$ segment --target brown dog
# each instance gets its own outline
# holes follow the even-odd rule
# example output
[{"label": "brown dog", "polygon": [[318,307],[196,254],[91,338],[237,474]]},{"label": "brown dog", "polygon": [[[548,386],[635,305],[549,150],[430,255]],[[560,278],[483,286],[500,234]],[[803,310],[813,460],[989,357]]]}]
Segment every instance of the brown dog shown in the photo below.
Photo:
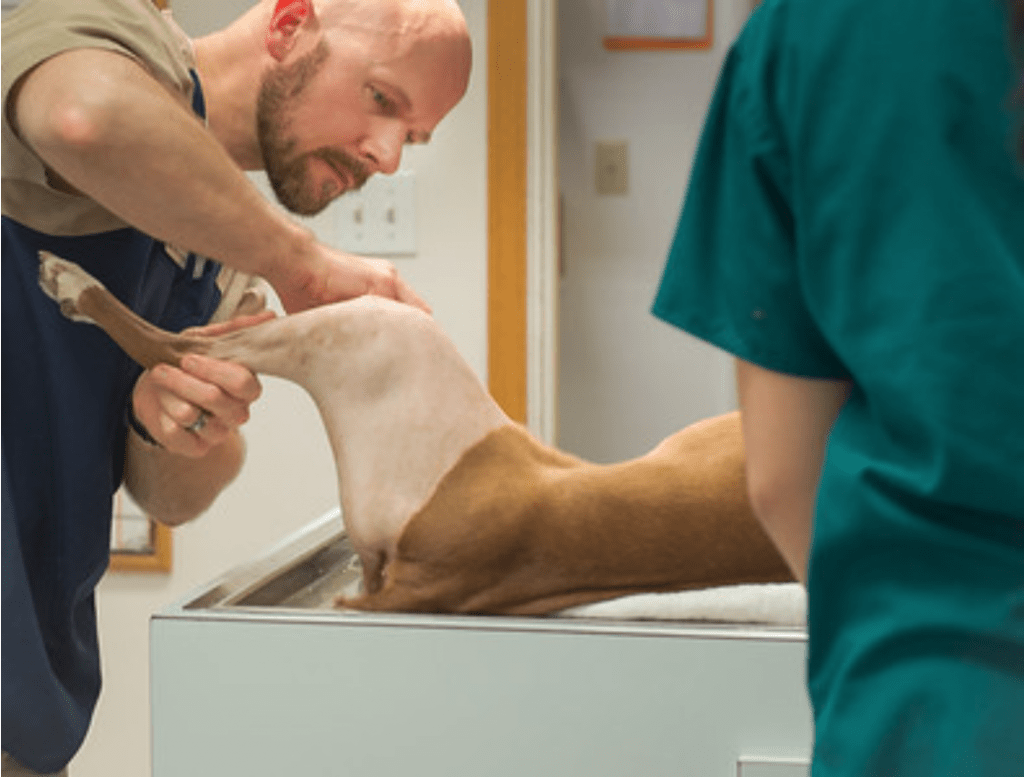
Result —
[{"label": "brown dog", "polygon": [[363,564],[365,594],[338,604],[363,609],[539,614],[631,593],[680,590],[750,582],[791,581],[792,575],[753,516],[746,497],[743,450],[738,413],[699,422],[670,437],[642,458],[607,466],[592,464],[542,444],[502,412],[435,321],[414,307],[374,297],[364,297],[280,318],[216,338],[170,334],[142,321],[78,266],[43,252],[39,283],[69,317],[99,324],[144,368],[162,362],[177,364],[185,352],[199,352],[299,383],[309,392],[322,415],[336,461],[345,529]]}]

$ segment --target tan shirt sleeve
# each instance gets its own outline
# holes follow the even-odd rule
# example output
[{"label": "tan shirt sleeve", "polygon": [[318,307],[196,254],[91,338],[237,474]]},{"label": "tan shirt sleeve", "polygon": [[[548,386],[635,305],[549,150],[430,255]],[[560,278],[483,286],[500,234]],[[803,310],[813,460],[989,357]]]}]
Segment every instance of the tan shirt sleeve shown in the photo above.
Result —
[{"label": "tan shirt sleeve", "polygon": [[[221,294],[221,302],[207,323],[218,323],[242,315],[251,315],[262,311],[267,308],[267,302],[273,292],[269,284],[260,277],[221,265],[216,282]],[[186,268],[190,254],[186,251],[165,242],[164,249],[168,257],[182,268]],[[198,268],[202,268],[204,263],[211,260],[200,258]]]},{"label": "tan shirt sleeve", "polygon": [[253,315],[266,309],[270,285],[260,277],[222,266],[217,282],[222,294],[221,303],[210,319],[210,323],[217,323],[242,315]]},{"label": "tan shirt sleeve", "polygon": [[87,197],[71,195],[53,188],[48,181],[45,166],[21,140],[10,125],[7,101],[13,85],[40,63],[64,51],[86,48],[102,49],[130,57],[144,67],[184,105],[189,105],[194,87],[190,73],[195,64],[191,43],[169,15],[159,11],[147,0],[27,0],[3,19],[1,45],[3,102],[2,141],[2,214],[32,228],[53,235],[77,235],[94,233],[125,227],[124,222]]}]

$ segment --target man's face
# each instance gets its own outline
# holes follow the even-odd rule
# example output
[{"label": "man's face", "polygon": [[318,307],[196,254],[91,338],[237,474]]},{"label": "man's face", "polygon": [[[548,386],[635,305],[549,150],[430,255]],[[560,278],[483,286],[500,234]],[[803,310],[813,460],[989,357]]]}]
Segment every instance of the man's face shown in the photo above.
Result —
[{"label": "man's face", "polygon": [[[309,83],[326,62],[329,54],[326,42],[322,40],[317,48],[289,65],[279,65],[264,77],[257,102],[257,132],[266,174],[278,201],[289,210],[300,215],[314,215],[324,209],[329,202],[344,191],[360,189],[371,172],[353,156],[341,148],[327,146],[301,153],[296,152],[298,138],[288,134],[290,108],[298,102]],[[309,169],[314,158],[334,171],[334,179],[318,177]]]},{"label": "man's face", "polygon": [[288,209],[300,215],[315,215],[343,192],[360,188],[373,172],[393,173],[398,169],[404,144],[426,142],[437,124],[463,96],[469,72],[469,54],[466,46],[395,28],[371,19],[362,21],[357,29],[328,29],[313,46],[276,64],[263,78],[257,104],[257,131],[266,173],[277,198]]}]

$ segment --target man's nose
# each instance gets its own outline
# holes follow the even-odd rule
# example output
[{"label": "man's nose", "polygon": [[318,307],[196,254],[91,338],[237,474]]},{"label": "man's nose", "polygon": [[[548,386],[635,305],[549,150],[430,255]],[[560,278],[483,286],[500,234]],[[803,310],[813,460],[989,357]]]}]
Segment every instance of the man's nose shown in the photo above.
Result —
[{"label": "man's nose", "polygon": [[369,166],[376,171],[386,174],[391,174],[398,171],[407,131],[403,123],[396,121],[385,121],[375,126],[365,139],[361,151]]}]

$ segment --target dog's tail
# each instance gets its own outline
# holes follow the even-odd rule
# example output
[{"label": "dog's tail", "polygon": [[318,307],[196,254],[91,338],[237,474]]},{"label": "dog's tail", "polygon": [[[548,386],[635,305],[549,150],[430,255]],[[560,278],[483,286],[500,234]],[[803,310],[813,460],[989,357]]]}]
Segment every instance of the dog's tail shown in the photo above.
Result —
[{"label": "dog's tail", "polygon": [[181,358],[188,353],[206,353],[210,348],[209,339],[195,336],[174,334],[161,329],[144,320],[118,300],[96,279],[78,265],[46,251],[39,251],[40,265],[39,282],[44,292],[58,303],[63,314],[73,320],[92,323],[101,327],[134,360],[147,369],[161,363],[180,365]]}]

